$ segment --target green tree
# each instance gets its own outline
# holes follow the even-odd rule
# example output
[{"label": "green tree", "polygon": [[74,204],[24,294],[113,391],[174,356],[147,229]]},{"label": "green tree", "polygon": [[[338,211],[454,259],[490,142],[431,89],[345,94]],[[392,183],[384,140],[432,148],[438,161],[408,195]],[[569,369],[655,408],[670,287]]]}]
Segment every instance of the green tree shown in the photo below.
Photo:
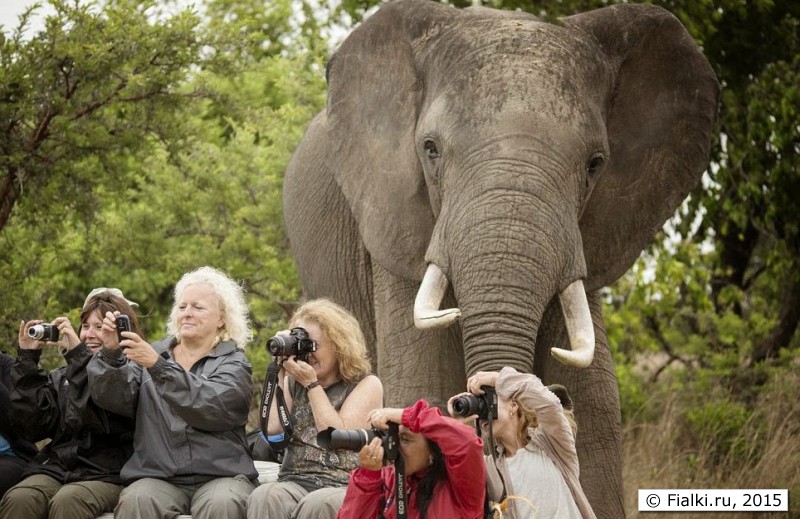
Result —
[{"label": "green tree", "polygon": [[[231,22],[226,22],[219,4],[200,23],[197,13],[169,14],[147,9],[142,24],[162,28],[158,38],[137,48],[144,50],[183,46],[180,37],[192,38],[193,49],[173,72],[175,80],[154,98],[143,100],[133,108],[115,98],[86,117],[87,125],[101,136],[85,135],[82,150],[65,147],[63,154],[51,157],[46,175],[20,192],[13,217],[0,233],[5,246],[0,258],[0,274],[10,282],[0,287],[0,298],[4,299],[2,344],[14,345],[18,318],[52,318],[62,312],[76,312],[86,292],[94,286],[117,286],[142,305],[147,336],[161,335],[172,298],[171,288],[183,272],[207,263],[223,269],[247,287],[255,328],[269,335],[285,322],[285,308],[298,298],[296,274],[283,230],[281,193],[283,169],[307,122],[324,104],[324,39],[312,33],[287,29],[304,25],[283,19],[267,36],[280,42],[280,51],[260,53],[238,49],[231,45],[244,28],[263,26],[263,20],[251,18],[246,9]],[[48,36],[51,26],[58,28],[67,42],[78,37],[70,18],[89,11],[98,26],[110,23],[106,18],[128,19],[115,11],[142,3],[118,3],[60,8],[46,30],[26,43],[20,37],[8,52],[8,62],[19,62],[17,55]],[[129,27],[124,31],[105,34],[103,51],[126,45],[126,33],[136,33]],[[96,90],[114,83],[120,73],[110,68],[106,77],[96,73]],[[137,83],[148,84],[161,72],[142,66]],[[259,2],[240,2],[255,14]],[[256,360],[264,361],[261,336],[255,343],[261,346]],[[176,23],[186,17],[193,20],[191,27]],[[110,120],[123,127],[127,133],[107,125]],[[21,77],[30,72],[18,64]],[[105,55],[100,61],[121,61]],[[71,136],[80,128],[64,129]],[[61,184],[69,184],[73,191],[65,191]],[[60,143],[61,135],[49,138]]]}]

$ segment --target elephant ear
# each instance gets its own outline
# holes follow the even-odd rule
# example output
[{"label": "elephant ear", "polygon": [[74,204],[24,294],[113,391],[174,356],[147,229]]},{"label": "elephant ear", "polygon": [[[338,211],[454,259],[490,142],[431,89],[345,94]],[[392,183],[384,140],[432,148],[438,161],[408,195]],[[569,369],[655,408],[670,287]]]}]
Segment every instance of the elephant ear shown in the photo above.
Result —
[{"label": "elephant ear", "polygon": [[613,87],[607,99],[606,121],[610,158],[584,210],[580,223],[588,272],[586,288],[591,290],[611,284],[627,271],[660,228],[699,181],[708,163],[710,139],[716,117],[719,87],[715,74],[695,42],[676,18],[666,10],[651,4],[613,6],[561,19],[565,25],[585,31],[592,35],[616,71]]},{"label": "elephant ear", "polygon": [[406,278],[422,280],[425,268],[424,255],[433,229],[434,219],[422,170],[415,148],[415,132],[424,83],[418,75],[413,53],[417,40],[432,25],[450,18],[454,10],[427,0],[402,0],[388,3],[351,33],[328,62],[328,102],[327,107],[328,139],[335,178],[350,206],[367,249],[373,258],[392,273]]}]

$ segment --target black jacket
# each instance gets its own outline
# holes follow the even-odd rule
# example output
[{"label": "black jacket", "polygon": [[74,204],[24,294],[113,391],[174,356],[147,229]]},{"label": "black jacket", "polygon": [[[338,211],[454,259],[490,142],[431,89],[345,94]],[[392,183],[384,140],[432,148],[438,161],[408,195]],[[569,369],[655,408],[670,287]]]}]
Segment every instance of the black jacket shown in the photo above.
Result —
[{"label": "black jacket", "polygon": [[19,436],[18,433],[12,426],[10,415],[11,411],[10,395],[12,384],[12,373],[14,365],[14,358],[4,353],[0,353],[0,433],[9,443],[17,456],[22,459],[28,462],[36,453],[36,448],[33,443]]},{"label": "black jacket", "polygon": [[12,422],[21,434],[35,442],[49,437],[52,441],[39,451],[22,475],[46,474],[64,483],[86,480],[97,480],[120,484],[119,471],[132,452],[134,420],[100,409],[90,397],[86,367],[94,354],[82,343],[64,356],[68,364],[47,374],[38,366],[41,350],[21,350],[13,371]]}]

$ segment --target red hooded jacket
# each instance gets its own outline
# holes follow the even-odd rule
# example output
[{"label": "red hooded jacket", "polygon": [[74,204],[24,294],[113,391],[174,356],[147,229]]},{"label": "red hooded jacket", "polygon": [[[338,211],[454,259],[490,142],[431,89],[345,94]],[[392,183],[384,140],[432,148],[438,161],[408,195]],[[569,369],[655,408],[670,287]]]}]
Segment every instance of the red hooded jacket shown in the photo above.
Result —
[{"label": "red hooded jacket", "polygon": [[[437,485],[427,511],[427,519],[482,519],[486,485],[483,452],[483,443],[472,428],[442,414],[435,408],[429,408],[426,402],[422,400],[403,411],[402,424],[412,432],[419,433],[438,445],[444,455],[447,479]],[[351,473],[343,506],[337,515],[337,519],[368,519],[381,517],[391,519],[396,518],[395,487],[395,466],[391,465],[376,471],[360,468]],[[417,484],[420,478],[420,473],[409,476],[406,480],[409,495],[406,501],[408,519],[418,519],[420,515],[417,506]]]}]

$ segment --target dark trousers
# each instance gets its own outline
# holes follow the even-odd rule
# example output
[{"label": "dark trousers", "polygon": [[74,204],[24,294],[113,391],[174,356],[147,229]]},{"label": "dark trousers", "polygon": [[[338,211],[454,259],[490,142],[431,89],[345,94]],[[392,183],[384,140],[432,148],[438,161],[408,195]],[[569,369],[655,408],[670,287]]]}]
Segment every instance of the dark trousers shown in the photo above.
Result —
[{"label": "dark trousers", "polygon": [[15,485],[21,480],[21,476],[23,469],[26,465],[26,462],[20,458],[15,456],[0,456],[0,499],[9,488]]}]

